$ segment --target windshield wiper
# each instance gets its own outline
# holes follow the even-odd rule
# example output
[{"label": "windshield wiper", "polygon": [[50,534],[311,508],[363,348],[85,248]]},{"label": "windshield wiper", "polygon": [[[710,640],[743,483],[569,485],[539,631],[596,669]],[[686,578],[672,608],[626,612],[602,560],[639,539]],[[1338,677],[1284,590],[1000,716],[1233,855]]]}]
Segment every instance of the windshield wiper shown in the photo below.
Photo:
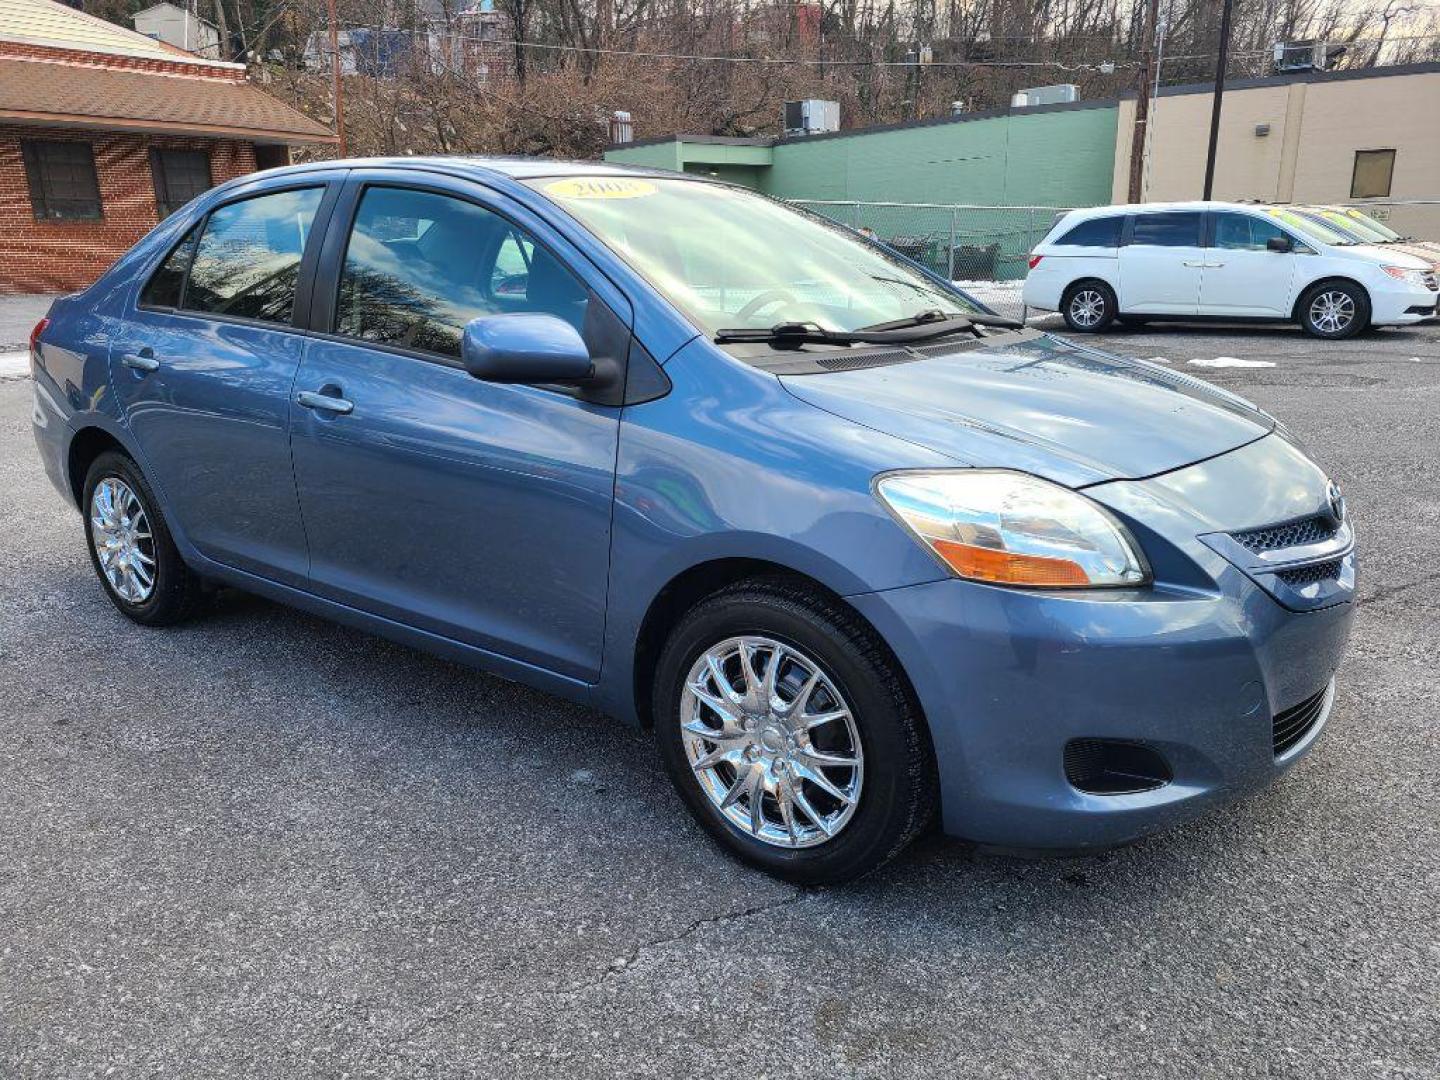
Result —
[{"label": "windshield wiper", "polygon": [[887,331],[929,325],[946,319],[961,318],[976,326],[980,326],[1007,329],[1024,329],[1024,324],[1020,321],[996,315],[983,314],[978,312],[959,315],[950,315],[937,309],[932,309],[919,312],[908,318],[870,325],[859,328],[860,331]]},{"label": "windshield wiper", "polygon": [[976,331],[976,323],[970,316],[943,316],[918,323],[908,320],[850,331],[830,331],[813,323],[797,322],[782,322],[767,328],[739,328],[718,330],[713,338],[718,343],[762,343],[782,347],[797,347],[804,344],[902,344],[928,340],[963,331]]}]

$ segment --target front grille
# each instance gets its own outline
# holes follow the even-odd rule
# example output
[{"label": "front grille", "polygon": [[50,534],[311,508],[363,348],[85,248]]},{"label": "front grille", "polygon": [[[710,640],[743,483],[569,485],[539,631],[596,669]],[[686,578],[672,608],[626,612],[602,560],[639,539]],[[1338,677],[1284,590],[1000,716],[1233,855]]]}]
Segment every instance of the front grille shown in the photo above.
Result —
[{"label": "front grille", "polygon": [[1322,690],[1299,704],[1276,715],[1273,720],[1273,753],[1278,757],[1299,743],[1313,727],[1323,712],[1327,690]]},{"label": "front grille", "polygon": [[1440,281],[1434,272],[1428,272],[1425,276],[1425,286],[1432,291],[1440,291]]},{"label": "front grille", "polygon": [[1343,561],[1340,557],[1326,561],[1279,572],[1276,576],[1292,588],[1301,588],[1319,582],[1337,579],[1341,571]]},{"label": "front grille", "polygon": [[1234,539],[1249,551],[1256,554],[1316,543],[1332,539],[1337,531],[1337,526],[1327,518],[1318,515],[1288,523],[1232,534]]},{"label": "front grille", "polygon": [[1070,740],[1064,747],[1063,765],[1067,781],[1080,791],[1096,795],[1113,795],[1141,793],[1163,787],[1174,778],[1168,762],[1156,751],[1140,744],[1119,740],[1082,738]]}]

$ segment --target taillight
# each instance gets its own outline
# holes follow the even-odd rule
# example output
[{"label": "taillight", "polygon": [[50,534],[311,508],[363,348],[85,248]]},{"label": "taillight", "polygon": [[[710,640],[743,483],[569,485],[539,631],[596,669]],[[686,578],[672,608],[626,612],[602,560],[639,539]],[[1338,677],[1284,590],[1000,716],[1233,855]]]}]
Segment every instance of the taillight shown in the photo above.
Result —
[{"label": "taillight", "polygon": [[42,317],[35,325],[32,330],[29,337],[29,347],[32,352],[37,350],[41,336],[51,323],[49,317]]},{"label": "taillight", "polygon": [[1033,254],[1029,256],[1028,263],[1029,269],[1033,270],[1039,265],[1043,258],[1043,255]]}]

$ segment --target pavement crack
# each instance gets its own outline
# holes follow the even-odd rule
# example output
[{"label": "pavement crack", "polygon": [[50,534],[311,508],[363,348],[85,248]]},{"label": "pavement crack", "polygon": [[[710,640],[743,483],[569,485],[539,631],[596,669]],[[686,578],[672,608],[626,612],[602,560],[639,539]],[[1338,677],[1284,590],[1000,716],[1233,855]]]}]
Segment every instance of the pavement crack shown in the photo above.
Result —
[{"label": "pavement crack", "polygon": [[587,981],[555,992],[561,994],[576,994],[602,985],[607,981],[632,969],[647,952],[686,940],[704,929],[765,914],[794,905],[816,894],[819,890],[797,886],[791,894],[773,902],[755,905],[694,920],[678,932],[638,943],[625,955],[615,960],[606,969]]}]

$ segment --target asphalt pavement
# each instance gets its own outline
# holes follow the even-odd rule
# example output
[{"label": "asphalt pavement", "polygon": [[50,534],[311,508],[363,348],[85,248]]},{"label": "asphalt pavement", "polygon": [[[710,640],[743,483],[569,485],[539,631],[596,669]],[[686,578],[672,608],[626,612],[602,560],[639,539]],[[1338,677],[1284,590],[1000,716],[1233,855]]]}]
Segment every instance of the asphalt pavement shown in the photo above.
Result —
[{"label": "asphalt pavement", "polygon": [[[229,1077],[1112,1077],[1432,1078],[1440,1074],[1440,783],[1440,329],[1427,327],[1318,344],[1291,330],[1164,330],[1107,335],[1105,345],[1214,379],[1280,415],[1343,485],[1361,538],[1362,600],[1330,727],[1309,758],[1270,790],[1180,829],[1092,858],[1019,861],[932,838],[883,872],[843,889],[797,890],[730,862],[689,821],[663,774],[651,739],[582,709],[248,596],[227,595],[203,621],[160,633],[136,628],[111,610],[91,575],[78,518],[48,486],[31,443],[29,381],[0,378],[0,1078]],[[1273,367],[1192,366],[1224,358]]]}]

